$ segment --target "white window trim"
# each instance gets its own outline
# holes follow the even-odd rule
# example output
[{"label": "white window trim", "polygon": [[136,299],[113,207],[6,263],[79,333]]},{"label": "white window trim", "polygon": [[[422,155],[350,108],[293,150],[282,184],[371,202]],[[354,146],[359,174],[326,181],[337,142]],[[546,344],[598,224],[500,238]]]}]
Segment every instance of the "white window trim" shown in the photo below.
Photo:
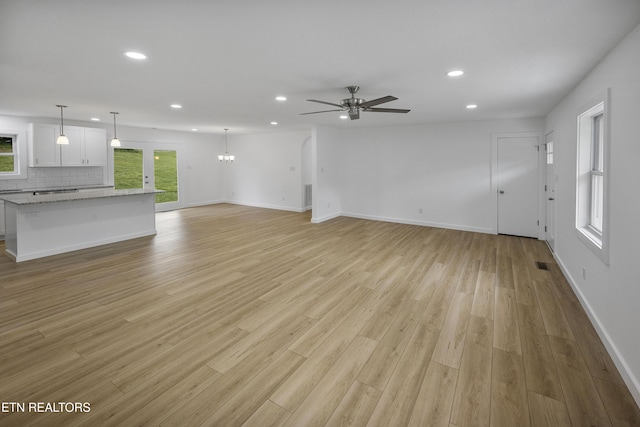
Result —
[{"label": "white window trim", "polygon": [[[576,219],[575,226],[578,237],[605,265],[609,264],[609,182],[610,170],[609,166],[610,140],[610,89],[591,100],[580,109],[577,115],[577,156],[576,179]],[[598,230],[590,225],[593,206],[592,201],[592,178],[593,174],[591,158],[592,154],[592,147],[593,117],[600,115],[603,115],[602,125],[603,129],[603,202],[602,231]]]},{"label": "white window trim", "polygon": [[27,179],[27,136],[25,130],[10,129],[0,128],[0,135],[7,136],[14,136],[14,140],[15,172],[0,172],[0,180],[21,179]]}]

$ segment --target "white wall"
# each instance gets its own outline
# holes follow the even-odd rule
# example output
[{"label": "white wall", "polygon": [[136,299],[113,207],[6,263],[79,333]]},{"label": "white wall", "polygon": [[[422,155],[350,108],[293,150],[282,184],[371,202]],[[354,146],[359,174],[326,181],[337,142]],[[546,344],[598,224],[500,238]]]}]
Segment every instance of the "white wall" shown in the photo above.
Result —
[{"label": "white wall", "polygon": [[312,159],[313,199],[312,222],[321,222],[339,216],[341,212],[341,171],[342,141],[340,131],[329,127],[318,126],[313,129],[312,136]]},{"label": "white wall", "polygon": [[331,138],[340,142],[338,148],[334,150],[334,161],[340,160],[340,214],[348,216],[491,233],[496,232],[497,198],[491,186],[492,134],[497,133],[530,132],[541,132],[543,128],[543,119],[513,119],[509,120],[433,124],[401,127],[387,127],[333,131]]},{"label": "white wall", "polygon": [[[640,322],[640,230],[638,223],[640,214],[640,26],[634,29],[595,69],[591,71],[547,117],[545,130],[554,132],[556,177],[558,186],[556,194],[557,216],[556,256],[617,364],[637,402],[640,402],[640,334],[637,329]],[[578,239],[575,227],[577,129],[576,120],[580,107],[607,88],[611,88],[610,109],[610,242],[609,265],[607,266]],[[586,268],[586,279],[582,275],[582,268]]]},{"label": "white wall", "polygon": [[[178,152],[178,175],[181,193],[180,197],[184,207],[196,206],[224,202],[224,169],[222,164],[218,161],[217,156],[224,152],[224,135],[201,134],[194,132],[182,132],[121,126],[117,127],[118,138],[123,142],[132,142],[144,144],[168,144],[175,145]],[[113,182],[111,175],[113,171],[112,150],[110,150],[110,163],[108,169],[110,182]],[[106,125],[108,140],[113,137],[112,127]],[[91,123],[85,125],[91,127]]]},{"label": "white wall", "polygon": [[228,135],[228,153],[235,155],[235,162],[228,164],[223,164],[225,171],[225,197],[228,202],[253,206],[295,211],[300,212],[304,210],[302,189],[303,173],[302,148],[304,143],[310,136],[310,132],[284,132],[282,133]]},{"label": "white wall", "polygon": [[[118,137],[123,141],[130,141],[144,143],[170,143],[179,148],[179,179],[181,183],[181,197],[186,207],[223,201],[223,167],[217,160],[217,155],[224,150],[224,139],[222,135],[212,135],[118,126]],[[0,180],[0,189],[23,189],[112,184],[113,161],[112,150],[109,147],[109,164],[106,168],[100,167],[56,168],[28,168],[26,179]],[[31,122],[46,123],[58,123],[57,119],[0,116],[0,132],[7,130],[24,130],[26,135],[27,124]],[[65,124],[106,129],[109,141],[112,137],[113,131],[112,124],[65,120]]]}]

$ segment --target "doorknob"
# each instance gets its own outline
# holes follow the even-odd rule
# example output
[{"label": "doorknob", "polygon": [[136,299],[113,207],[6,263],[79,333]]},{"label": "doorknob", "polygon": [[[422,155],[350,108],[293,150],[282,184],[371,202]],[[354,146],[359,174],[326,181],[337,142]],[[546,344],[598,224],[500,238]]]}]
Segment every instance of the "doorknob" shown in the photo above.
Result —
[{"label": "doorknob", "polygon": [[499,194],[504,194],[504,192],[505,191],[501,190],[500,189]]},{"label": "doorknob", "polygon": [[552,197],[548,198],[549,201],[553,201],[554,199],[555,198],[550,198]]}]

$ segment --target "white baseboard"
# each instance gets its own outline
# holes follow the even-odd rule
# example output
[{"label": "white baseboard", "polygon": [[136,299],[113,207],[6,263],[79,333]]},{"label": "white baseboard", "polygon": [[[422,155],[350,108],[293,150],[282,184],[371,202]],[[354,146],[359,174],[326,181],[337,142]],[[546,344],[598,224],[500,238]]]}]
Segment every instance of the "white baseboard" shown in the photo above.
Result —
[{"label": "white baseboard", "polygon": [[322,217],[312,217],[311,222],[314,223],[320,223],[336,218],[341,216],[341,214],[339,213],[335,213]]},{"label": "white baseboard", "polygon": [[191,203],[190,203],[185,206],[189,208],[192,207],[197,207],[210,205],[223,203],[227,203],[227,201],[223,200],[212,200],[210,201],[206,201]]},{"label": "white baseboard", "polygon": [[496,234],[494,229],[489,228],[473,227],[456,224],[440,223],[425,221],[421,221],[409,220],[401,218],[397,218],[377,216],[357,214],[356,213],[342,212],[341,216],[387,222],[431,227],[474,232],[488,234]]},{"label": "white baseboard", "polygon": [[596,314],[576,283],[573,277],[569,272],[565,265],[555,252],[551,252],[565,277],[569,283],[590,320],[607,351],[616,366],[635,401],[640,407],[640,383],[631,370],[620,352]]},{"label": "white baseboard", "polygon": [[255,203],[251,202],[245,202],[234,200],[225,200],[218,203],[226,203],[245,206],[270,209],[302,213],[306,210],[302,208],[295,208],[288,206],[276,205]]},{"label": "white baseboard", "polygon": [[28,253],[17,256],[14,252],[7,249],[4,251],[17,262],[27,261],[48,256],[56,255],[69,252],[100,246],[127,240],[156,235],[157,231],[155,229],[146,231],[124,235],[119,235],[114,237],[64,246],[62,247],[35,252]]}]

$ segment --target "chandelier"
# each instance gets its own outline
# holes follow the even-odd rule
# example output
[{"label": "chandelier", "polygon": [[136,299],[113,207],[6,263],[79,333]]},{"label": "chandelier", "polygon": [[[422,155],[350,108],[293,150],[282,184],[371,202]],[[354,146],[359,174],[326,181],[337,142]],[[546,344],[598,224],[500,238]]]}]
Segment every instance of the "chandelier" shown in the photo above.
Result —
[{"label": "chandelier", "polygon": [[218,155],[218,158],[220,162],[230,163],[234,161],[235,157],[234,155],[230,155],[228,152],[228,148],[227,133],[229,129],[226,128],[224,129],[225,133],[225,154],[223,155]]}]

